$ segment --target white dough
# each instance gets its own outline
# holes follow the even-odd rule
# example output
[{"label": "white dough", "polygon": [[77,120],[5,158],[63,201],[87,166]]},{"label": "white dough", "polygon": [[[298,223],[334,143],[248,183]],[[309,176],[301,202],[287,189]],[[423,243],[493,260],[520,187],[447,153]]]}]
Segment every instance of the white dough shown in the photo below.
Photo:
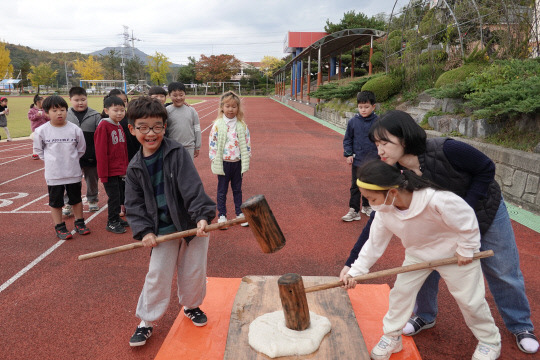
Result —
[{"label": "white dough", "polygon": [[330,321],[325,317],[316,314],[310,311],[310,325],[306,330],[300,331],[291,330],[285,326],[285,317],[283,311],[275,311],[275,312],[264,314],[255,319],[249,326],[249,344],[253,349],[266,355],[271,358],[284,356],[303,355],[311,354],[318,349],[323,338],[330,331],[331,327]]}]

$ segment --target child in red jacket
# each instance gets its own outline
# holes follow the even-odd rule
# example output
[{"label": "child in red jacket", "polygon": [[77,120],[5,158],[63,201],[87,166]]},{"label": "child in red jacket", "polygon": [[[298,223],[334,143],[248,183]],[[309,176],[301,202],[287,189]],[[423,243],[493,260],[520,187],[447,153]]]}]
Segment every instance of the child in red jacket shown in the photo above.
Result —
[{"label": "child in red jacket", "polygon": [[112,96],[104,99],[104,111],[109,117],[102,120],[95,131],[94,140],[96,151],[97,169],[99,178],[103,184],[108,197],[108,219],[106,230],[118,234],[125,233],[128,223],[120,218],[119,214],[121,206],[124,202],[125,177],[128,164],[128,158],[126,140],[126,136],[119,122],[125,117],[125,103],[118,97]]}]

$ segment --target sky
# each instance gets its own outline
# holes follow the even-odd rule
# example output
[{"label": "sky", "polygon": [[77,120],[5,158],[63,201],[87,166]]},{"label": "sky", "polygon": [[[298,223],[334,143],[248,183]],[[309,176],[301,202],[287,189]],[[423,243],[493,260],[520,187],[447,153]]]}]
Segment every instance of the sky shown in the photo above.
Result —
[{"label": "sky", "polygon": [[[199,60],[201,54],[207,55],[232,54],[242,61],[259,61],[266,55],[283,58],[284,38],[288,31],[323,31],[327,19],[333,23],[339,23],[345,12],[352,10],[371,16],[381,13],[390,14],[396,0],[233,0],[227,1],[205,0],[164,0],[158,1],[144,0],[119,1],[89,0],[4,0],[2,4],[2,18],[0,22],[0,41],[27,46],[34,49],[56,52],[76,51],[87,54],[107,47],[122,46],[124,42],[124,26],[128,27],[129,36],[134,35],[134,46],[151,56],[160,51],[172,62],[178,64],[187,64],[189,55]],[[408,1],[400,0],[397,5],[405,5]]]}]

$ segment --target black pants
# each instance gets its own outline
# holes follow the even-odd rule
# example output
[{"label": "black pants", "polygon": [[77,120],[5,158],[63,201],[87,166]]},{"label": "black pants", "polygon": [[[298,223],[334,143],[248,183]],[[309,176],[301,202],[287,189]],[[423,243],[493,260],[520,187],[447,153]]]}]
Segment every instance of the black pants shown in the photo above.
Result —
[{"label": "black pants", "polygon": [[104,183],[104,187],[108,197],[108,223],[117,222],[121,219],[119,215],[121,205],[124,204],[124,200],[125,182],[121,176],[114,176],[108,178],[108,182]]},{"label": "black pants", "polygon": [[224,161],[223,164],[225,175],[218,175],[217,200],[217,204],[218,216],[226,216],[227,211],[226,208],[226,200],[229,183],[230,181],[235,208],[236,215],[241,214],[242,194],[242,184],[241,161],[231,162]]},{"label": "black pants", "polygon": [[353,165],[352,166],[352,180],[350,190],[350,196],[349,207],[354,209],[356,212],[360,212],[360,199],[362,202],[362,206],[365,207],[369,206],[369,202],[366,198],[362,197],[359,189],[357,185],[357,175],[358,167]]}]

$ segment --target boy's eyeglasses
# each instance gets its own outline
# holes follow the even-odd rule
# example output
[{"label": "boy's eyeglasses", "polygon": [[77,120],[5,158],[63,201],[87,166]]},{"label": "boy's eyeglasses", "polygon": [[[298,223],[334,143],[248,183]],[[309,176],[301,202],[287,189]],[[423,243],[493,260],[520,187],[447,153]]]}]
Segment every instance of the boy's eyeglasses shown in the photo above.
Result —
[{"label": "boy's eyeglasses", "polygon": [[156,134],[158,134],[162,132],[164,128],[164,126],[162,125],[156,125],[152,127],[146,126],[147,125],[142,125],[138,127],[136,127],[134,128],[138,130],[143,134],[148,134],[150,131],[151,130]]}]

